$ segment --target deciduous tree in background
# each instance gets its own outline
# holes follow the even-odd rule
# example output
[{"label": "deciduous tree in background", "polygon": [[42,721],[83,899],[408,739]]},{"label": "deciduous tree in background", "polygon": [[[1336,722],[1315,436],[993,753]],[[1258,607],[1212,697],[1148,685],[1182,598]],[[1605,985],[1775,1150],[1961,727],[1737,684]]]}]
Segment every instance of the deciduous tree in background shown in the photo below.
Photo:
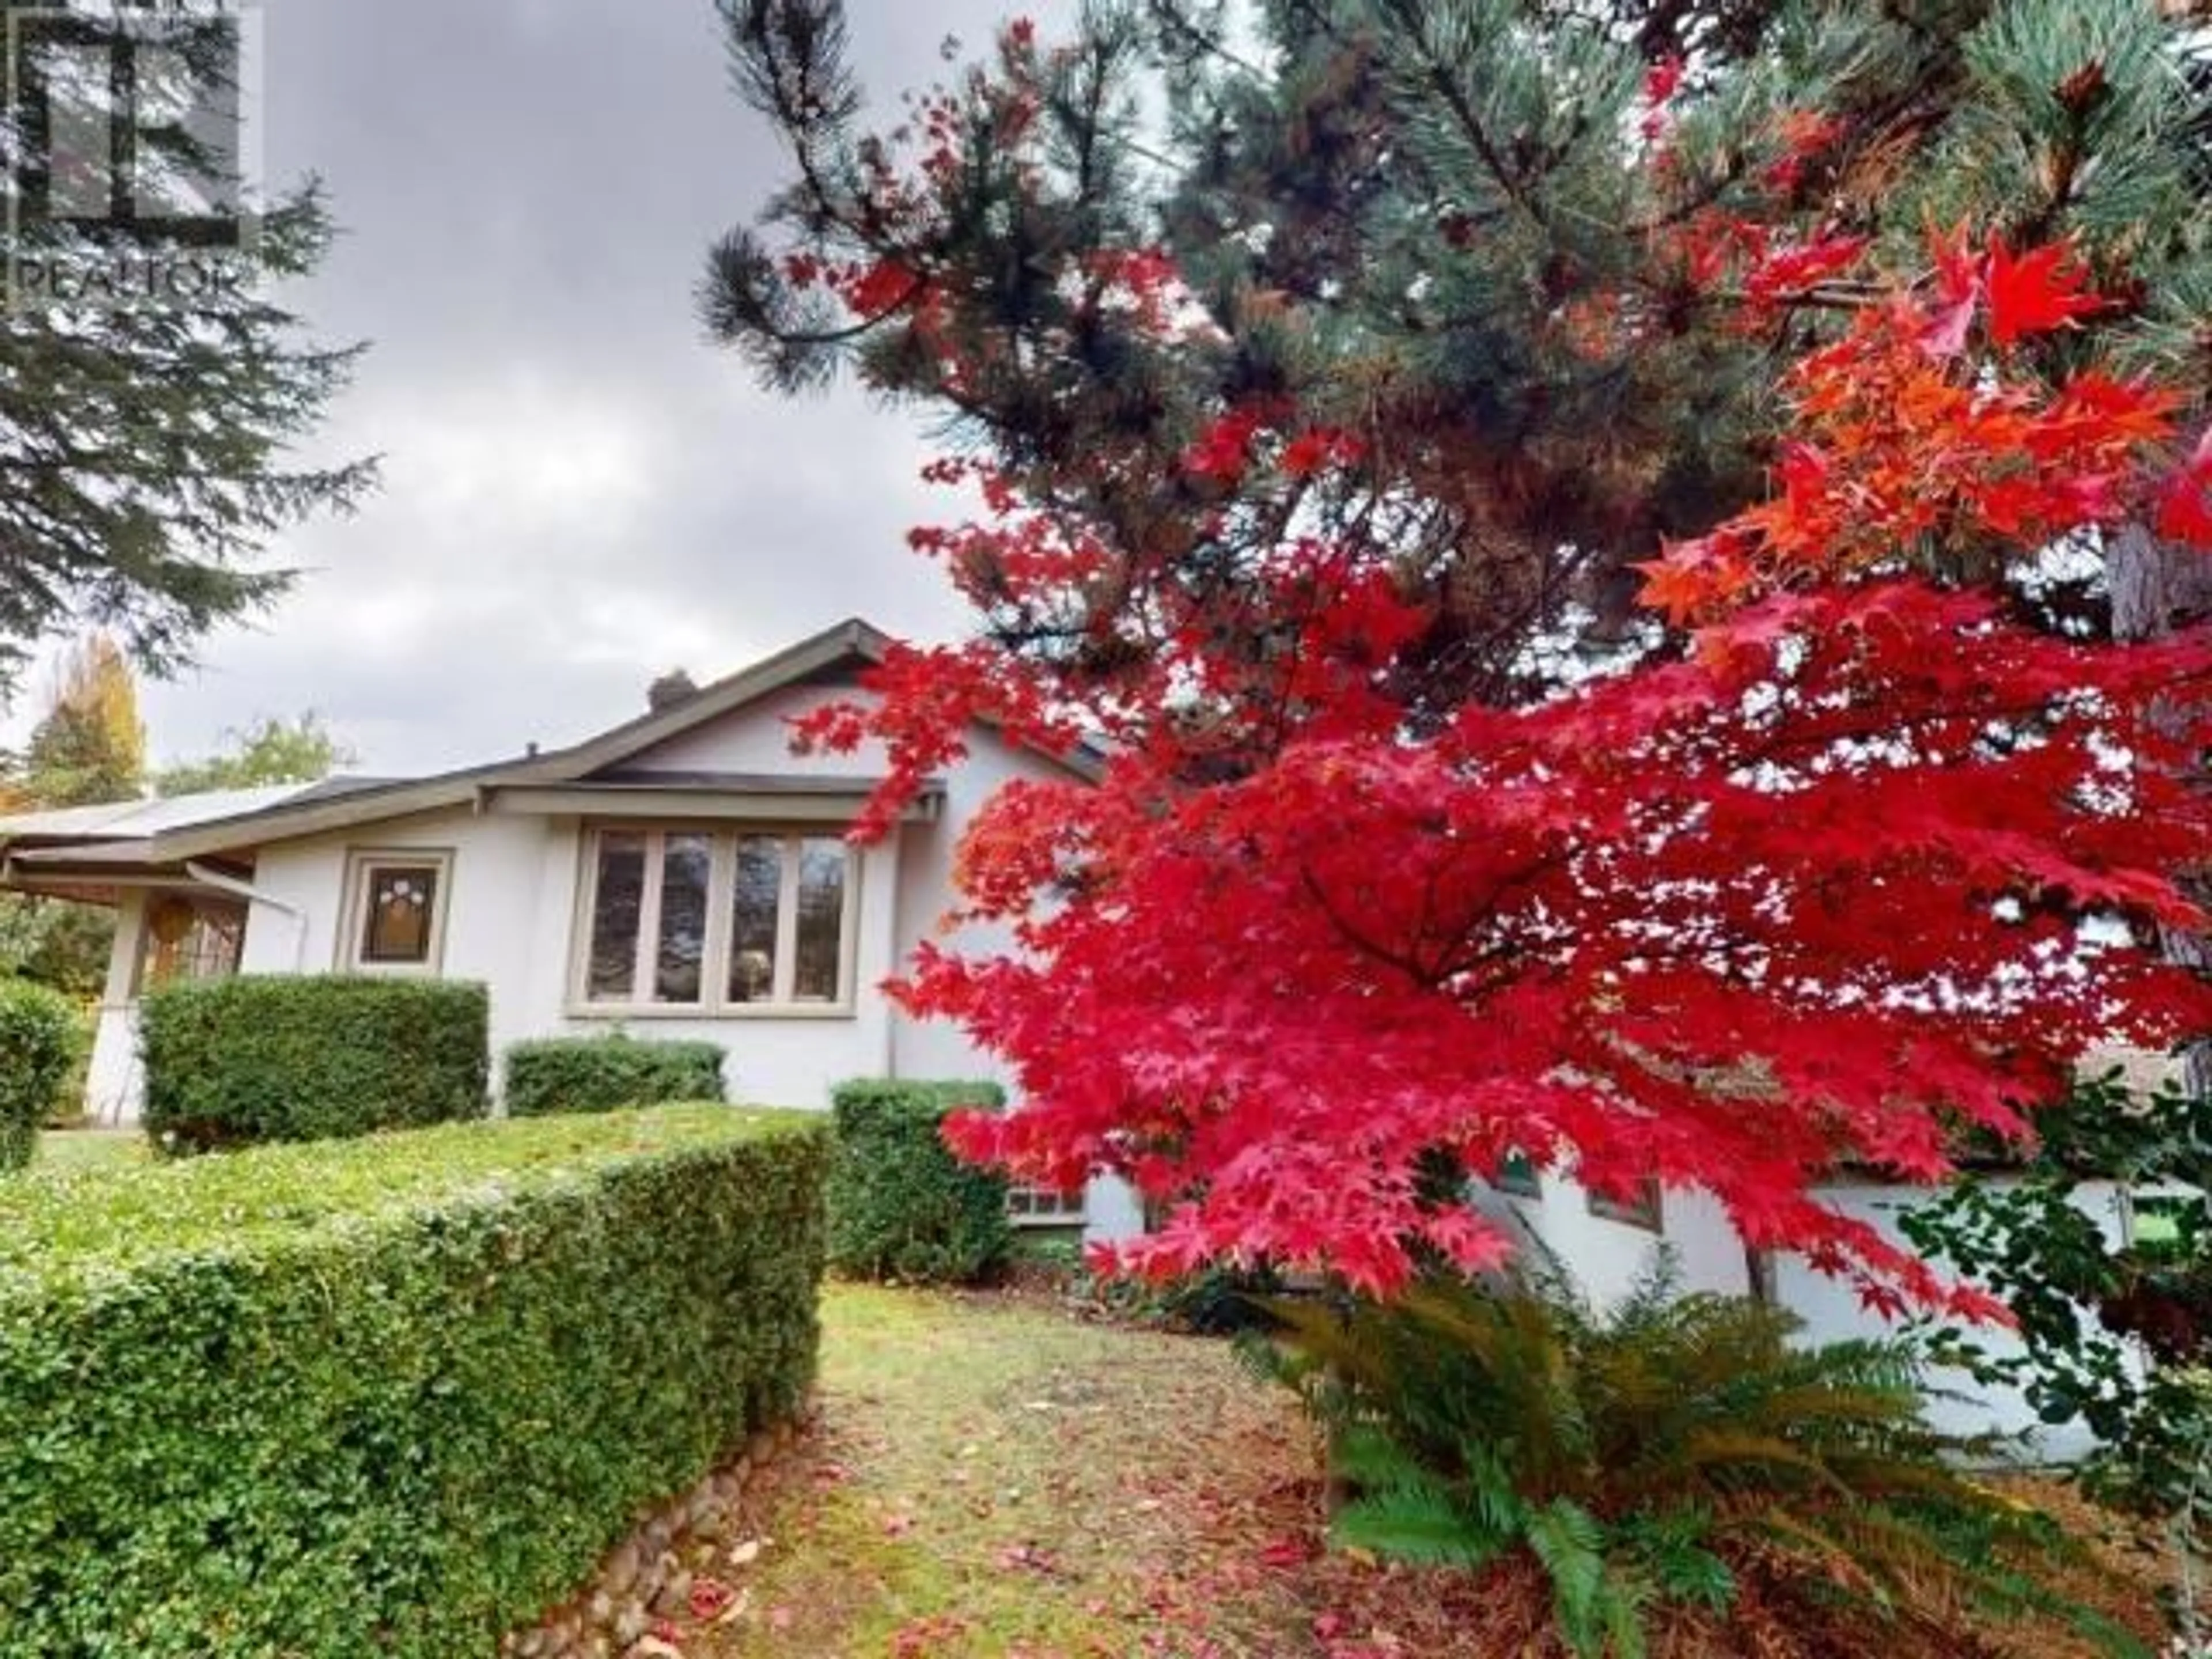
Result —
[{"label": "deciduous tree in background", "polygon": [[142,793],[146,766],[146,735],[138,708],[136,681],[127,659],[112,636],[95,632],[64,654],[58,665],[47,711],[30,734],[16,787],[39,808],[58,808],[129,800]]},{"label": "deciduous tree in background", "polygon": [[[2181,37],[2144,6],[1586,8],[1504,3],[1273,4],[1236,30],[1213,8],[1098,6],[1064,49],[1011,25],[991,64],[917,105],[903,133],[863,137],[834,3],[731,4],[743,85],[792,141],[799,178],[770,216],[787,240],[733,235],[709,275],[709,319],[791,386],[850,358],[870,385],[950,411],[963,439],[933,471],[981,495],[980,521],[916,534],[980,608],[982,640],[889,663],[883,705],[816,721],[815,741],[888,744],[896,794],[956,753],[975,712],[1041,743],[1104,742],[1104,786],[1015,785],[976,821],[962,856],[970,913],[1018,926],[1018,958],[925,949],[902,994],[962,1024],[1019,1069],[1027,1109],[966,1125],[966,1149],[1048,1182],[1112,1169],[1178,1207],[1133,1259],[1170,1270],[1218,1255],[1326,1263],[1372,1290],[1401,1284],[1425,1250],[1479,1267],[1505,1242],[1463,1209],[1425,1205],[1419,1170],[1439,1149],[1485,1172],[1516,1151],[1623,1195],[1648,1176],[1717,1194],[1747,1239],[1862,1273],[1871,1297],[1946,1294],[1924,1269],[1809,1195],[1839,1158],[1935,1179],[1961,1123],[2014,1136],[2085,1050],[2114,1038],[2162,1047],[2212,1022],[2212,996],[2144,942],[2199,918],[2172,878],[2209,852],[2194,768],[2211,645],[2185,630],[2152,646],[2106,647],[2109,547],[2206,541],[2204,102]],[[1135,96],[1148,74],[1166,97],[1163,124]]]},{"label": "deciduous tree in background", "polygon": [[318,781],[359,758],[354,750],[332,732],[318,712],[310,709],[290,720],[264,715],[245,728],[226,732],[226,751],[198,761],[181,762],[161,769],[154,779],[155,793],[166,797],[208,791]]},{"label": "deciduous tree in background", "polygon": [[[5,781],[13,811],[88,806],[132,799],[143,791],[147,743],[131,665],[113,639],[94,633],[65,653],[58,663],[47,710],[33,730],[23,754]],[[103,907],[34,896],[0,894],[0,968],[82,997],[96,995],[104,982],[114,932],[114,913]]]}]

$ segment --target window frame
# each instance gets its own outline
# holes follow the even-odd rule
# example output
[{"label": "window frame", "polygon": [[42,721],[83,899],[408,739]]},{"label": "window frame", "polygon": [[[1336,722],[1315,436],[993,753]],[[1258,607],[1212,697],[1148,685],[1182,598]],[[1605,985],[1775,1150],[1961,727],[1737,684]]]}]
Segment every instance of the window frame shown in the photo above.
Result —
[{"label": "window frame", "polygon": [[1662,1186],[1656,1176],[1646,1176],[1640,1182],[1638,1199],[1626,1202],[1605,1197],[1585,1188],[1586,1209],[1592,1217],[1633,1227],[1665,1237],[1664,1197]]},{"label": "window frame", "polygon": [[[332,948],[335,969],[344,973],[435,978],[441,975],[456,853],[453,848],[369,847],[348,848],[342,927]],[[434,894],[424,959],[415,963],[365,960],[362,953],[368,917],[367,908],[375,873],[391,868],[434,871]]]},{"label": "window frame", "polygon": [[1088,1225],[1087,1188],[1066,1194],[1054,1188],[1023,1183],[1011,1183],[1006,1194],[1006,1217],[1009,1225],[1018,1229],[1063,1229]]},{"label": "window frame", "polygon": [[1492,1190],[1507,1197],[1540,1202],[1545,1196],[1540,1171],[1527,1153],[1516,1150],[1503,1156],[1489,1183]]},{"label": "window frame", "polygon": [[[569,1018],[628,1020],[853,1018],[856,1014],[863,851],[842,842],[843,825],[779,820],[586,820],[579,826],[578,876],[569,940],[565,1012]],[[703,836],[710,843],[707,923],[702,950],[702,997],[695,1002],[664,1002],[654,1000],[667,840],[687,836]],[[781,843],[777,900],[775,985],[787,998],[742,1002],[730,998],[728,981],[738,842],[764,838]],[[592,997],[589,981],[603,840],[609,835],[638,836],[644,842],[644,875],[640,896],[637,939],[628,999]],[[796,976],[801,843],[834,839],[844,846],[845,896],[840,917],[837,994],[829,1000],[787,1000]]]},{"label": "window frame", "polygon": [[244,940],[251,915],[245,902],[195,895],[185,898],[194,914],[187,933],[215,933],[220,931],[211,918],[220,909],[235,927],[221,965],[210,967],[193,954],[179,951],[174,970],[166,975],[156,972],[156,958],[163,949],[152,930],[151,907],[165,896],[175,896],[168,890],[156,889],[147,893],[141,913],[137,945],[131,969],[131,995],[133,1000],[158,986],[184,981],[204,981],[234,976],[242,970]]}]

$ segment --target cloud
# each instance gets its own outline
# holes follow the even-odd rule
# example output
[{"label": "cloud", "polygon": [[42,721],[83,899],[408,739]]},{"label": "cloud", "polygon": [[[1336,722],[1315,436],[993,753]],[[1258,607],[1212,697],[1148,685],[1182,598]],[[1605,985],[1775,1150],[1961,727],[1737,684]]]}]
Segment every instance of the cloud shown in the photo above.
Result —
[{"label": "cloud", "polygon": [[[277,0],[267,12],[265,150],[273,178],[320,173],[346,232],[325,268],[292,296],[322,338],[371,340],[359,379],[314,450],[384,455],[386,487],[353,519],[302,526],[272,556],[304,572],[295,592],[269,617],[206,641],[199,670],[143,694],[156,756],[196,755],[258,714],[317,708],[376,770],[406,771],[468,763],[582,735],[635,713],[650,678],[679,663],[703,679],[852,613],[918,637],[952,636],[963,614],[935,572],[903,546],[906,527],[948,511],[916,477],[928,449],[915,416],[883,410],[849,388],[795,404],[759,392],[739,361],[702,343],[691,296],[710,240],[756,211],[781,176],[771,137],[729,92],[714,9],[703,0],[608,7],[552,1]],[[981,41],[1003,8],[994,0],[920,6],[857,0],[851,12],[863,73],[887,110],[899,90],[942,74],[937,45],[948,32]]]}]

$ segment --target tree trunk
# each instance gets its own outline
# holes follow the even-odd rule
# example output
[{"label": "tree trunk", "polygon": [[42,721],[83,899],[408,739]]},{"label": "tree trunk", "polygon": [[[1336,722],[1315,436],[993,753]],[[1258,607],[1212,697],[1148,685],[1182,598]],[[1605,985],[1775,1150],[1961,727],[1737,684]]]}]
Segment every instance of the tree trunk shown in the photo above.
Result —
[{"label": "tree trunk", "polygon": [[[2154,639],[2170,633],[2178,621],[2202,613],[2212,594],[2212,561],[2197,550],[2159,539],[2141,522],[2130,522],[2117,533],[2110,545],[2106,574],[2111,602],[2112,638],[2124,642]],[[2212,937],[2170,928],[2162,930],[2161,950],[2167,959],[2192,967],[2201,973],[2212,972]],[[2182,1048],[2183,1085],[2193,1098],[2212,1094],[2212,1036],[2189,1041]],[[2212,901],[2212,872],[2193,871],[2183,873],[2179,884],[2199,904]]]}]

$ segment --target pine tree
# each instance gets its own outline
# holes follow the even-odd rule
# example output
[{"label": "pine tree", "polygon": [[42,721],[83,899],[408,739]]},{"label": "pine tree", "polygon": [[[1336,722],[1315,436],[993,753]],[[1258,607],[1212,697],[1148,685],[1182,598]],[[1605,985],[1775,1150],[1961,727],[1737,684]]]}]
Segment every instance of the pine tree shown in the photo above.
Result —
[{"label": "pine tree", "polygon": [[[1818,1195],[1838,1162],[1940,1181],[1965,1124],[2009,1139],[2100,1042],[2163,1049],[2212,1024],[2212,986],[2151,948],[2159,930],[2205,924],[2175,874],[2212,861],[2212,808],[2199,784],[2212,629],[2112,646],[2102,555],[2125,540],[2212,544],[2212,439],[2206,435],[2204,92],[2188,34],[2136,0],[1638,8],[1517,0],[1269,0],[1232,27],[1223,8],[1101,3],[1064,48],[1013,22],[988,61],[872,140],[830,0],[732,0],[740,85],[792,142],[798,178],[711,265],[707,315],[777,384],[800,387],[849,362],[869,386],[947,416],[952,441],[929,472],[981,497],[975,522],[921,532],[988,625],[965,646],[892,652],[863,702],[810,716],[802,739],[889,757],[865,835],[963,750],[974,717],[1048,750],[1103,739],[1102,780],[1013,782],[982,809],[962,847],[963,919],[1006,929],[1019,948],[930,942],[895,989],[913,1012],[955,1019],[1019,1079],[1024,1109],[953,1124],[962,1150],[1040,1184],[1125,1175],[1168,1218],[1122,1259],[1166,1273],[1221,1259],[1316,1265],[1386,1291],[1430,1258],[1482,1269],[1510,1241],[1467,1208],[1428,1201],[1437,1154],[1480,1175],[1522,1157],[1624,1202],[1650,1180],[1717,1198],[1747,1242],[1863,1274],[1865,1296],[1989,1309]],[[1605,674],[1571,653],[1628,642]],[[2096,572],[2069,588],[2056,551]]]},{"label": "pine tree", "polygon": [[[948,416],[962,453],[944,474],[992,477],[1115,556],[1112,578],[1042,604],[1020,592],[989,535],[933,539],[1002,641],[1091,678],[1121,672],[1146,649],[1148,599],[1163,587],[1237,595],[1255,558],[1291,531],[1362,542],[1401,584],[1438,599],[1428,636],[1395,665],[1401,697],[1431,708],[1528,696],[1563,626],[1587,648],[1628,632],[1629,566],[1668,538],[1698,535],[1756,496],[1771,461],[1777,372],[1868,300],[1851,255],[1925,270],[1927,229],[1966,224],[2019,247],[2072,240],[2117,302],[2069,336],[2033,344],[2051,374],[2095,355],[2202,390],[2212,277],[2205,70],[2191,37],[2144,0],[1911,0],[1892,4],[1657,0],[1279,0],[1243,8],[1168,0],[1091,4],[1064,46],[1014,23],[988,60],[917,103],[889,136],[870,134],[836,0],[725,0],[740,89],[781,130],[797,162],[790,188],[715,250],[702,299],[709,325],[783,387],[811,386],[847,364],[872,389]],[[1287,409],[1361,447],[1352,486],[1224,502],[1220,473],[1182,464],[1211,434],[1224,466]],[[2157,573],[2122,582],[2131,611],[2187,602]],[[1280,617],[1244,623],[1257,653]]]}]

